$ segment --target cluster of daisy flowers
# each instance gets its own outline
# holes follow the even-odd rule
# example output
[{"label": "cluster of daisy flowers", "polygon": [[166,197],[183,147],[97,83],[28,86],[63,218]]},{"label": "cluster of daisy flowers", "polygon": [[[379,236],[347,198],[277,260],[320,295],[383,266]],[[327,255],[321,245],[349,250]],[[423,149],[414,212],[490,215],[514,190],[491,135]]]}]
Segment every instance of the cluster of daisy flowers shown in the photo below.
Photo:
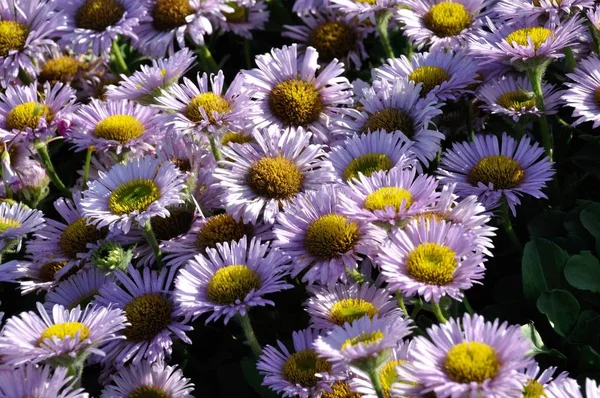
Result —
[{"label": "cluster of daisy flowers", "polygon": [[[554,138],[547,118],[570,106],[575,126],[588,122],[600,126],[599,6],[588,0],[296,0],[293,5],[261,0],[0,0],[0,282],[35,298],[36,309],[0,318],[0,397],[88,397],[82,374],[98,366],[102,397],[193,397],[192,370],[174,362],[177,352],[194,343],[191,332],[209,323],[238,323],[265,386],[284,397],[559,397],[600,397],[599,386],[589,378],[583,386],[556,367],[541,369],[520,327],[474,314],[466,295],[471,287],[485,282],[486,264],[494,251],[494,238],[502,233],[518,252],[523,248],[511,225],[523,200],[555,199]],[[288,289],[301,289],[309,323],[281,341],[261,341],[252,327],[253,307],[279,307],[278,298]],[[284,24],[282,34],[290,43],[253,57],[250,51],[253,34],[265,29],[274,3],[293,12],[297,25]],[[207,42],[224,33],[243,40],[249,65],[231,74],[214,60]],[[547,70],[560,61],[568,67],[563,88],[546,81]],[[406,43],[403,54],[396,54],[389,34],[402,32]],[[386,59],[376,58],[367,44],[378,38]],[[415,320],[425,312],[438,323],[426,327]],[[67,185],[65,162],[76,169]]]}]

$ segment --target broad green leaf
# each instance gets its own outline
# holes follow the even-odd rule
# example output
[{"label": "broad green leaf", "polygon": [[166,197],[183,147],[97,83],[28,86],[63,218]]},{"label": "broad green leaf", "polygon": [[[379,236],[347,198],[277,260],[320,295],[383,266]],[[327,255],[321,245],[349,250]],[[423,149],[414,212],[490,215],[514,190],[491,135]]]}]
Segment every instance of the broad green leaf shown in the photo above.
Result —
[{"label": "broad green leaf", "polygon": [[576,299],[569,292],[562,290],[554,290],[542,293],[537,302],[537,307],[539,311],[547,316],[548,320],[555,331],[562,336],[566,336],[576,323],[580,310],[580,306]]},{"label": "broad green leaf", "polygon": [[533,323],[529,323],[521,326],[521,331],[522,335],[526,338],[532,343],[533,349],[528,354],[534,355],[538,353],[542,353],[547,352],[547,348],[542,340],[542,337],[536,329]]},{"label": "broad green leaf", "polygon": [[596,249],[600,254],[600,203],[592,203],[583,209],[580,215],[580,219],[584,227],[594,236],[596,243]]},{"label": "broad green leaf", "polygon": [[600,314],[592,310],[586,310],[581,313],[575,326],[568,338],[568,343],[579,344],[588,344],[596,347],[599,336],[598,332],[600,329]]},{"label": "broad green leaf", "polygon": [[591,291],[596,293],[600,293],[600,261],[588,251],[584,251],[579,255],[575,255],[569,258],[565,266],[564,273],[566,278],[570,285],[578,289]]},{"label": "broad green leaf", "polygon": [[565,251],[555,244],[545,239],[538,238],[527,243],[524,249],[522,261],[522,275],[523,291],[526,298],[531,302],[535,302],[543,292],[561,287],[560,285],[561,277],[568,255]]}]

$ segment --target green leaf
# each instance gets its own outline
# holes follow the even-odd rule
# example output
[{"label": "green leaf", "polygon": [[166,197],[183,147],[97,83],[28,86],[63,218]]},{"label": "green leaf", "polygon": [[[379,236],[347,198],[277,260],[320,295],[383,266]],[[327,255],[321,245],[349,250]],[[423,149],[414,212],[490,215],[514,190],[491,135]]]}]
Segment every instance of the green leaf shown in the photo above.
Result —
[{"label": "green leaf", "polygon": [[542,353],[547,352],[547,348],[542,340],[542,337],[536,329],[533,323],[529,323],[521,326],[521,332],[523,336],[529,340],[532,344],[533,348],[527,355],[534,355],[538,353]]},{"label": "green leaf", "polygon": [[547,316],[548,320],[555,331],[562,336],[566,336],[576,323],[580,310],[580,306],[576,299],[569,292],[562,290],[554,290],[542,293],[537,302],[537,307],[539,311]]},{"label": "green leaf", "polygon": [[595,202],[589,205],[581,211],[580,218],[581,222],[586,229],[593,235],[596,241],[596,249],[600,254],[600,204]]},{"label": "green leaf", "polygon": [[522,263],[522,275],[523,291],[526,299],[534,303],[543,292],[561,287],[560,285],[561,277],[568,255],[565,251],[555,244],[545,239],[538,238],[527,243],[524,249]]},{"label": "green leaf", "polygon": [[575,255],[569,258],[565,266],[564,273],[567,280],[571,286],[581,290],[586,290],[597,293],[600,293],[600,261],[588,251],[584,251],[579,255]]},{"label": "green leaf", "polygon": [[241,361],[241,366],[244,377],[248,383],[256,393],[258,393],[260,397],[267,398],[276,398],[278,395],[271,390],[263,386],[262,387],[263,376],[259,374],[259,373],[256,367],[256,359],[253,357],[244,357]]},{"label": "green leaf", "polygon": [[600,330],[600,314],[592,310],[586,310],[581,313],[577,322],[574,328],[570,334],[567,340],[569,343],[578,344],[588,344],[596,347],[598,340],[598,330]]}]

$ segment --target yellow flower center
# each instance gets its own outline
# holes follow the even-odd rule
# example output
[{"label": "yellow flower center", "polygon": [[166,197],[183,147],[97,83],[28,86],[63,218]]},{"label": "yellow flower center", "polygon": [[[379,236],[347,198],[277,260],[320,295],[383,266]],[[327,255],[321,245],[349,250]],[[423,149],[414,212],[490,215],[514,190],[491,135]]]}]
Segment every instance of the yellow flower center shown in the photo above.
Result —
[{"label": "yellow flower center", "polygon": [[452,281],[454,272],[458,265],[455,252],[449,248],[435,243],[421,243],[408,254],[406,262],[408,274],[417,281],[431,285],[446,285]]},{"label": "yellow flower center", "polygon": [[358,35],[355,29],[347,23],[342,21],[329,21],[316,26],[309,34],[307,41],[308,45],[314,47],[318,52],[320,60],[324,62],[329,62],[335,58],[342,59],[355,49]]},{"label": "yellow flower center", "polygon": [[354,0],[358,3],[366,4],[371,5],[376,5],[377,1],[378,0]]},{"label": "yellow flower center", "polygon": [[546,41],[552,34],[552,30],[542,27],[532,27],[530,28],[524,28],[516,30],[508,35],[505,39],[505,41],[514,47],[513,42],[521,46],[528,46],[529,37],[533,42],[535,50],[538,50],[541,45],[546,42]]},{"label": "yellow flower center", "polygon": [[463,4],[447,1],[449,2],[441,2],[436,4],[431,7],[428,13],[424,15],[423,19],[424,25],[438,37],[449,37],[457,35],[470,26],[472,22],[472,17]]},{"label": "yellow flower center", "polygon": [[358,178],[360,172],[367,178],[377,171],[389,171],[393,166],[391,159],[386,154],[368,153],[353,159],[348,165],[344,171],[344,179],[347,181],[353,178]]},{"label": "yellow flower center", "polygon": [[324,359],[318,357],[315,351],[311,349],[306,349],[292,354],[285,362],[282,370],[283,378],[288,381],[294,384],[297,384],[303,387],[314,387],[320,379],[314,374],[319,373],[328,373],[331,369],[331,364]]},{"label": "yellow flower center", "polygon": [[317,121],[324,107],[319,91],[314,86],[311,82],[307,82],[299,79],[291,79],[278,83],[271,91],[268,101],[269,107],[274,116],[282,122],[286,126],[305,126]]},{"label": "yellow flower center", "polygon": [[28,128],[33,129],[37,128],[41,118],[45,118],[48,122],[53,119],[53,113],[46,105],[34,102],[26,102],[16,106],[7,114],[6,121],[6,125],[9,130],[15,130],[24,131]]},{"label": "yellow flower center", "polygon": [[499,105],[506,109],[516,110],[519,111],[524,108],[527,109],[531,109],[536,106],[535,98],[532,93],[521,90],[513,91],[506,92],[499,96],[497,100],[498,105]]},{"label": "yellow flower center", "polygon": [[253,231],[253,229],[251,225],[244,224],[242,220],[238,221],[228,214],[224,213],[210,217],[199,231],[196,244],[200,251],[203,252],[207,248],[215,248],[217,243],[221,243],[241,240],[247,234],[249,239]]},{"label": "yellow flower center", "polygon": [[93,133],[95,137],[109,140],[113,140],[118,142],[124,144],[143,135],[145,131],[145,125],[134,116],[126,115],[113,115],[101,120],[96,126]]},{"label": "yellow flower center", "polygon": [[398,375],[395,368],[405,362],[404,360],[391,360],[384,365],[379,371],[379,376],[384,394],[385,398],[391,398],[391,388],[392,384],[396,382],[398,378]]},{"label": "yellow flower center", "polygon": [[[215,123],[215,118],[212,113],[215,112],[222,115],[232,110],[232,105],[227,100],[220,96],[211,92],[207,92],[198,95],[192,99],[183,112],[184,115],[190,120],[195,123],[199,123],[206,120],[210,123]],[[207,115],[208,120],[205,119],[200,110],[201,107]]]},{"label": "yellow flower center", "polygon": [[94,226],[86,224],[86,220],[82,218],[79,218],[67,226],[61,235],[58,244],[62,252],[70,258],[76,259],[78,253],[85,253],[90,250],[86,247],[88,243],[95,243],[99,240],[104,239],[106,235],[104,231],[96,229]]},{"label": "yellow flower center", "polygon": [[443,364],[444,369],[446,373],[450,378],[459,383],[470,383],[472,382],[481,383],[486,380],[494,378],[500,370],[501,365],[494,349],[485,343],[475,342],[463,342],[456,345],[449,350]]},{"label": "yellow flower center", "polygon": [[341,346],[341,350],[343,351],[351,347],[354,347],[361,343],[367,346],[374,344],[383,338],[384,336],[383,332],[379,331],[374,331],[372,332],[364,332],[357,336],[351,338],[345,341]]},{"label": "yellow flower center", "polygon": [[348,218],[337,214],[328,214],[318,218],[310,224],[307,230],[304,242],[304,246],[309,253],[316,258],[326,260],[338,258],[347,252],[353,249],[359,239],[359,229],[357,224],[348,220]]},{"label": "yellow flower center", "polygon": [[21,227],[22,224],[18,221],[10,218],[0,217],[0,233],[3,233],[9,230]]},{"label": "yellow flower center", "polygon": [[169,240],[177,236],[187,233],[191,229],[194,214],[192,210],[183,207],[181,208],[169,208],[170,216],[165,218],[161,217],[153,217],[151,220],[152,229],[155,235],[158,240]]},{"label": "yellow flower center", "polygon": [[322,392],[321,398],[360,398],[362,395],[351,390],[350,385],[342,381],[339,381],[334,383],[331,387],[331,392]]},{"label": "yellow flower center", "polygon": [[257,195],[273,199],[283,200],[291,198],[301,191],[304,178],[302,172],[294,162],[282,156],[275,157],[264,157],[253,163],[248,172],[247,177],[247,183]]},{"label": "yellow flower center", "polygon": [[42,281],[47,282],[51,282],[55,280],[55,276],[57,272],[61,270],[67,263],[65,260],[61,262],[53,262],[47,263],[40,267],[39,272],[39,277]]},{"label": "yellow flower center", "polygon": [[135,341],[146,341],[151,339],[168,326],[172,320],[172,304],[167,298],[157,293],[147,293],[143,295],[136,297],[127,304],[124,309],[126,314],[126,318],[131,325],[124,330],[124,334],[128,340]]},{"label": "yellow flower center", "polygon": [[537,381],[533,379],[532,379],[525,385],[523,393],[523,398],[540,398],[547,397],[544,390],[543,386]]},{"label": "yellow flower center", "polygon": [[414,127],[413,118],[406,112],[400,109],[388,108],[373,113],[362,127],[362,132],[373,132],[379,129],[385,130],[386,132],[391,133],[395,131],[400,131],[410,138],[414,133]]},{"label": "yellow flower center", "polygon": [[9,52],[13,50],[18,51],[23,50],[25,46],[29,31],[26,25],[12,20],[6,20],[4,21],[0,21],[0,57],[4,57],[8,56]]},{"label": "yellow flower center", "polygon": [[230,143],[234,143],[243,144],[248,143],[252,141],[252,137],[241,132],[231,132],[231,131],[225,134],[224,134],[221,140],[221,144],[224,146],[228,145]]},{"label": "yellow flower center", "polygon": [[77,28],[86,29],[97,31],[103,31],[108,27],[114,25],[119,22],[125,13],[126,9],[118,0],[86,0],[84,4],[77,10],[75,18]]},{"label": "yellow flower center", "polygon": [[450,80],[451,76],[447,70],[441,67],[435,66],[422,66],[415,69],[411,72],[408,79],[413,81],[417,84],[422,82],[422,86],[421,95],[423,96],[429,93],[433,89],[446,81]]},{"label": "yellow flower center", "polygon": [[128,398],[168,398],[172,397],[163,390],[158,387],[151,385],[144,385],[137,387],[126,397]]},{"label": "yellow flower center", "polygon": [[108,202],[108,206],[111,212],[118,215],[128,214],[135,211],[143,211],[147,209],[149,205],[160,198],[159,188],[153,180],[149,179],[145,179],[137,178],[129,181],[118,186],[110,195]]},{"label": "yellow flower center", "polygon": [[486,185],[492,182],[494,189],[512,189],[519,185],[525,177],[525,172],[518,162],[512,158],[504,155],[493,155],[485,157],[478,161],[468,173],[467,180],[471,185],[476,186],[480,182]]},{"label": "yellow flower center", "polygon": [[420,221],[422,217],[425,221],[429,221],[431,222],[432,220],[439,221],[452,221],[448,218],[447,214],[443,214],[435,212],[427,212],[423,213],[420,213],[416,215],[411,219],[415,220]]},{"label": "yellow flower center", "polygon": [[229,265],[218,270],[213,276],[207,286],[207,295],[210,301],[219,305],[233,305],[239,300],[243,300],[251,291],[259,289],[262,283],[260,276],[248,267],[244,265]]},{"label": "yellow flower center", "polygon": [[365,300],[356,298],[347,298],[337,302],[330,308],[330,320],[336,324],[342,326],[346,323],[350,323],[367,315],[371,318],[378,313],[378,309],[371,303]]},{"label": "yellow flower center", "polygon": [[383,210],[390,206],[394,207],[396,212],[400,210],[400,206],[404,201],[404,209],[408,210],[413,202],[413,198],[410,192],[406,189],[395,187],[382,187],[367,196],[364,203],[364,208],[370,211]]},{"label": "yellow flower center", "polygon": [[178,27],[186,24],[186,17],[194,13],[194,8],[190,5],[189,0],[156,0],[154,7],[151,13],[153,19],[152,24],[154,28],[160,31],[167,31],[178,28]]},{"label": "yellow flower center", "polygon": [[57,58],[48,60],[42,67],[40,71],[39,80],[41,82],[53,82],[51,83],[59,82],[68,83],[77,73],[81,65],[78,60],[70,56],[61,56]]},{"label": "yellow flower center", "polygon": [[78,332],[79,334],[79,342],[83,341],[89,337],[91,331],[87,326],[82,323],[78,322],[66,322],[57,324],[48,327],[43,330],[37,344],[38,346],[43,343],[47,339],[51,339],[55,337],[61,340],[68,338],[73,339]]},{"label": "yellow flower center", "polygon": [[230,2],[226,2],[225,5],[232,7],[234,11],[230,13],[223,13],[227,21],[231,23],[246,23],[248,20],[248,9],[245,7],[240,5],[239,6],[237,2],[234,1]]}]

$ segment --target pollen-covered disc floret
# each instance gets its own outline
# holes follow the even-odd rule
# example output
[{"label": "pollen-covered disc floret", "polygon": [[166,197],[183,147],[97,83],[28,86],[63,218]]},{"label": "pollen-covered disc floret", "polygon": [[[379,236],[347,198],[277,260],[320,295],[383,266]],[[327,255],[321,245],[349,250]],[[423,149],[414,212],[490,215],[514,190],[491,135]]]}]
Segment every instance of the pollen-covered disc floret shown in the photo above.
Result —
[{"label": "pollen-covered disc floret", "polygon": [[262,243],[260,239],[249,239],[243,236],[242,240],[217,244],[216,249],[207,249],[205,255],[198,255],[181,270],[176,282],[175,294],[183,312],[195,317],[207,312],[212,312],[206,322],[216,320],[223,316],[226,324],[235,314],[245,315],[251,306],[274,305],[274,302],[263,297],[264,295],[291,288],[283,279],[288,273],[290,259],[279,251],[270,248],[268,243]]},{"label": "pollen-covered disc floret", "polygon": [[37,308],[39,315],[33,312],[26,312],[8,319],[0,335],[0,347],[4,363],[16,365],[30,362],[35,363],[52,359],[57,359],[61,356],[74,357],[93,353],[104,356],[106,344],[118,338],[118,332],[126,326],[126,318],[120,309],[102,307],[91,305],[82,310],[79,306],[69,311],[57,304],[53,306],[52,310],[49,314],[41,303],[37,303]]},{"label": "pollen-covered disc floret", "polygon": [[[506,322],[501,324],[498,320],[486,322],[482,316],[465,314],[462,319],[450,319],[447,323],[433,326],[427,330],[428,338],[421,336],[415,338],[411,353],[412,357],[411,366],[406,368],[408,375],[417,378],[423,387],[421,393],[435,392],[436,396],[442,397],[478,395],[491,396],[521,396],[527,379],[524,374],[518,372],[533,361],[526,356],[532,344],[521,334],[519,326],[508,326]],[[408,384],[397,383],[393,390],[401,394],[412,387]]]}]

